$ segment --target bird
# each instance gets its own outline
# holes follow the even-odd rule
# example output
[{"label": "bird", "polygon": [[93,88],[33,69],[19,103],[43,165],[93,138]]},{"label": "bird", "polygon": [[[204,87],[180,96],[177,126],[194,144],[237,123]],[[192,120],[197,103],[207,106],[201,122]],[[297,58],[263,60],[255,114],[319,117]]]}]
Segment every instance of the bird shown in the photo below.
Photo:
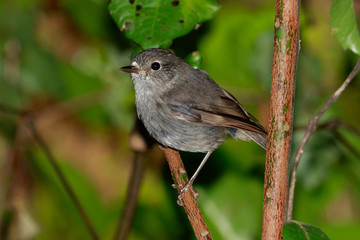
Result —
[{"label": "bird", "polygon": [[248,141],[252,140],[266,150],[267,140],[267,131],[256,118],[246,111],[233,95],[219,86],[209,75],[206,71],[192,67],[169,50],[158,48],[150,48],[139,53],[133,58],[130,66],[123,66],[119,69],[130,74],[134,85],[136,110],[138,116],[151,136],[162,146],[186,152],[202,152],[206,154],[199,166],[191,178],[181,190],[178,199],[182,199],[185,193],[190,187],[212,153],[225,139],[229,135],[236,139]]}]

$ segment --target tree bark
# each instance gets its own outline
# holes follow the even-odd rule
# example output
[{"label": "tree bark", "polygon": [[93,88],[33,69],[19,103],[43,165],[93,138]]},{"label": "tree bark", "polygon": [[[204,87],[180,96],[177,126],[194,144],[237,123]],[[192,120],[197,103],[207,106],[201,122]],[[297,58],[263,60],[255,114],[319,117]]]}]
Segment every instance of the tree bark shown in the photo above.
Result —
[{"label": "tree bark", "polygon": [[272,71],[270,109],[268,142],[266,160],[264,185],[263,206],[263,215],[262,238],[264,240],[281,239],[282,231],[282,227],[285,220],[287,194],[288,184],[289,162],[293,121],[293,113],[295,85],[295,78],[299,45],[299,0],[277,0],[274,28],[273,62]]}]

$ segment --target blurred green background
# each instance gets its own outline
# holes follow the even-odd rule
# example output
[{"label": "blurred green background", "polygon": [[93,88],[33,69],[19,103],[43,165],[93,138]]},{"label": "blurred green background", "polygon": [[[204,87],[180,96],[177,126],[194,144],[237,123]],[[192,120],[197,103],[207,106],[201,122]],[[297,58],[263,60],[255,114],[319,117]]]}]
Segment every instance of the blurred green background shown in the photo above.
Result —
[{"label": "blurred green background", "polygon": [[[129,149],[128,137],[135,124],[134,91],[129,75],[119,71],[119,67],[130,64],[130,55],[139,48],[120,32],[108,13],[108,1],[62,0],[8,0],[0,2],[0,105],[33,112],[37,126],[75,191],[102,239],[113,239],[118,219],[124,208],[124,199],[134,153]],[[224,0],[216,17],[189,34],[174,41],[171,47],[180,56],[184,58],[193,51],[199,50],[203,56],[203,69],[224,88],[230,92],[266,126],[268,114],[273,38],[274,0]],[[32,139],[21,118],[0,110],[0,239],[90,239],[90,235],[43,153]],[[294,219],[320,227],[332,239],[360,239],[360,138],[354,132],[340,126],[336,131],[327,129],[317,131],[310,140],[300,164],[295,199]],[[265,152],[255,144],[228,139],[211,157],[195,183],[200,196],[198,202],[214,239],[259,239],[261,235],[262,195]],[[331,32],[329,20],[330,0],[303,0],[301,10],[301,50],[299,58],[295,108],[295,127],[293,147],[295,153],[304,133],[303,128],[346,77],[356,62],[356,55],[343,50]],[[146,157],[146,169],[140,193],[136,215],[129,239],[195,239],[183,209],[176,205],[177,192],[171,186],[171,176],[161,150],[155,145]],[[340,119],[357,128],[360,121],[360,86],[358,76],[338,101],[324,115],[322,122]],[[183,153],[184,164],[190,174],[196,169],[203,155]],[[355,10],[360,6],[355,0]]]}]

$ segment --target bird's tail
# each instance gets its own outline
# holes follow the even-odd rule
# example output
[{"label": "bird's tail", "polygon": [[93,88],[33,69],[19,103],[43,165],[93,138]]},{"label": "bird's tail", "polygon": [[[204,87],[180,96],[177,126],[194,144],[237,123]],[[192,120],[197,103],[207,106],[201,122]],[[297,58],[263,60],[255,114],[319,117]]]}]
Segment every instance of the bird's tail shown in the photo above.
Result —
[{"label": "bird's tail", "polygon": [[252,140],[262,147],[262,148],[266,150],[267,144],[267,140],[265,136],[259,133],[241,130],[232,128],[228,128],[229,133],[236,139],[239,139],[243,140],[248,141]]},{"label": "bird's tail", "polygon": [[262,135],[258,133],[250,132],[246,131],[248,132],[244,132],[244,134],[245,134],[259,145],[264,149],[266,150],[267,146],[267,139]]}]

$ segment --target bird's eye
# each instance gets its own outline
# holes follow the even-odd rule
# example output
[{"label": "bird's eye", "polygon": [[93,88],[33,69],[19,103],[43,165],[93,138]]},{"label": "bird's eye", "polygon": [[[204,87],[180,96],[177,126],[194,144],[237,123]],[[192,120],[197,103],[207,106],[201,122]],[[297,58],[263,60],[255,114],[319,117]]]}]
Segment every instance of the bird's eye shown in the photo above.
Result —
[{"label": "bird's eye", "polygon": [[151,68],[154,70],[156,70],[160,69],[160,63],[158,62],[154,62],[151,64]]}]

